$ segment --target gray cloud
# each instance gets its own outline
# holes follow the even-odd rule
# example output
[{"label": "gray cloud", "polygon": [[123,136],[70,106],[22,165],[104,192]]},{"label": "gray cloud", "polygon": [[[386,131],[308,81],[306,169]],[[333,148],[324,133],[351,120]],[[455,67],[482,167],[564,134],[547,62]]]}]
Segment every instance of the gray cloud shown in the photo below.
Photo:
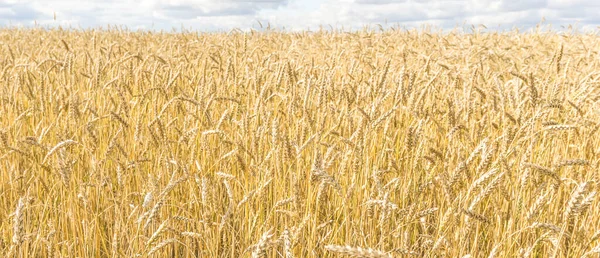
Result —
[{"label": "gray cloud", "polygon": [[534,9],[546,8],[548,5],[548,1],[546,0],[538,0],[518,1],[509,1],[505,0],[500,2],[500,10],[504,12],[518,11]]},{"label": "gray cloud", "polygon": [[202,16],[210,17],[211,16],[246,16],[253,15],[262,9],[275,8],[285,5],[288,1],[280,0],[259,0],[255,1],[241,0],[229,0],[216,3],[214,1],[196,2],[192,2],[180,4],[160,4],[156,10],[167,17],[179,19],[193,19]]},{"label": "gray cloud", "polygon": [[176,3],[160,4],[155,8],[155,10],[168,18],[183,19],[194,19],[198,17],[229,16],[249,16],[257,14],[260,10],[277,8],[286,5],[288,1],[286,0],[256,0],[252,1],[248,0],[235,0],[213,1],[208,1],[185,1]]},{"label": "gray cloud", "polygon": [[0,21],[8,22],[13,21],[21,22],[26,21],[31,21],[44,18],[46,17],[43,14],[39,12],[26,3],[16,2],[0,1]]}]

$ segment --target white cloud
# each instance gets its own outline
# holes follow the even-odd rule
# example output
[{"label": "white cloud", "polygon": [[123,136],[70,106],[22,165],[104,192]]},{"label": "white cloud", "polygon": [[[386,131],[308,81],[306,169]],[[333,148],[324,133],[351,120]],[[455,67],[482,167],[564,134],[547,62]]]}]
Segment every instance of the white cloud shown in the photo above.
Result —
[{"label": "white cloud", "polygon": [[544,18],[558,30],[560,25],[577,24],[582,27],[591,28],[600,25],[600,18],[596,18],[600,12],[600,0],[528,0],[520,1],[498,0],[119,0],[0,0],[0,25],[31,25],[35,22],[48,26],[65,25],[84,28],[111,25],[124,25],[130,28],[159,29],[167,29],[184,27],[202,31],[259,28],[258,21],[264,24],[270,23],[274,27],[294,30],[303,29],[318,29],[320,25],[346,29],[357,28],[370,24],[380,24],[385,27],[396,25],[407,27],[417,27],[423,24],[431,24],[447,29],[466,24],[484,24],[489,28],[508,29],[514,27],[528,28],[534,26]]},{"label": "white cloud", "polygon": [[368,4],[377,5],[388,4],[399,3],[403,3],[407,1],[405,0],[356,0],[353,2],[360,4]]}]

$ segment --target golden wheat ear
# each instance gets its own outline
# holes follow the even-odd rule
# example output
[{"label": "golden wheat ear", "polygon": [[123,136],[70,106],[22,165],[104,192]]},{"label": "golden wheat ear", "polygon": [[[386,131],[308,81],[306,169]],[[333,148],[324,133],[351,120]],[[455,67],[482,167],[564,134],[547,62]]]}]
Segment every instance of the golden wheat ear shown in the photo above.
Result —
[{"label": "golden wheat ear", "polygon": [[43,159],[42,164],[44,164],[49,157],[57,151],[63,148],[65,148],[72,145],[77,144],[77,142],[73,140],[65,140],[61,142],[60,142],[50,149]]}]

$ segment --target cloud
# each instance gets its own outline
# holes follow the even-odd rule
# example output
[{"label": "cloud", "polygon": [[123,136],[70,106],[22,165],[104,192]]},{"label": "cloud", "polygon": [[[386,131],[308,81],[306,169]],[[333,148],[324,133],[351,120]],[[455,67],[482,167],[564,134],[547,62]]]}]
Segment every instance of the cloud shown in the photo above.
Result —
[{"label": "cloud", "polygon": [[[552,24],[557,28],[562,25],[575,24],[588,28],[600,25],[600,18],[596,18],[600,10],[600,0],[526,0],[520,1],[498,0],[107,0],[16,0],[4,1],[0,0],[0,24],[16,24],[31,25],[36,21],[47,26],[65,25],[84,28],[112,25],[124,25],[133,29],[169,29],[182,27],[205,31],[259,28],[258,21],[279,28],[284,27],[289,30],[316,29],[320,26],[350,29],[355,29],[371,24],[380,24],[385,27],[398,25],[407,28],[430,24],[446,29],[450,29],[463,24],[485,24],[488,28],[507,29],[514,27],[531,28],[545,18],[546,22]],[[56,13],[57,21],[52,18]]]},{"label": "cloud", "polygon": [[280,0],[259,0],[255,1],[241,0],[227,0],[225,1],[180,1],[163,4],[159,4],[156,9],[156,11],[170,18],[185,19],[193,19],[202,16],[208,17],[211,16],[248,16],[255,15],[259,10],[270,8],[276,8],[285,5],[288,1]]},{"label": "cloud", "polygon": [[26,3],[11,1],[0,1],[0,16],[2,20],[7,21],[14,21],[18,22],[34,20],[43,17],[43,14],[37,11]]},{"label": "cloud", "polygon": [[500,11],[505,12],[521,11],[525,10],[540,9],[545,8],[549,5],[547,0],[529,0],[527,1],[501,1],[500,7]]},{"label": "cloud", "polygon": [[[38,13],[37,17],[40,23],[48,26],[63,25],[85,28],[112,25],[124,25],[134,29],[138,28],[147,29],[167,29],[178,28],[182,26],[203,30],[224,30],[236,27],[244,27],[244,24],[250,24],[258,18],[258,13],[265,10],[281,8],[287,6],[288,0],[163,0],[75,0],[23,0],[32,10]],[[51,19],[56,13],[57,21]]]},{"label": "cloud", "polygon": [[353,2],[360,4],[377,5],[381,5],[399,3],[403,3],[408,1],[406,0],[356,0]]},{"label": "cloud", "polygon": [[169,5],[165,5],[158,9],[158,13],[162,14],[165,18],[184,19],[193,19],[202,16],[210,17],[211,16],[245,16],[254,14],[256,10],[252,8],[238,8],[238,6],[222,6],[219,8],[215,8],[211,9],[207,8],[192,6],[183,6],[179,5],[173,6]]}]

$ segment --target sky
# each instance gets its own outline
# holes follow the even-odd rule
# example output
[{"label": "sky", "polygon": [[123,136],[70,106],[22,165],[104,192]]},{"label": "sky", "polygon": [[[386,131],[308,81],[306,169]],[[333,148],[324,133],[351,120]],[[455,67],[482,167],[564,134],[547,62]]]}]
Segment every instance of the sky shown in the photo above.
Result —
[{"label": "sky", "polygon": [[560,30],[572,25],[581,30],[596,31],[600,25],[600,0],[523,0],[519,1],[499,0],[161,0],[0,0],[0,26],[33,26],[73,28],[96,28],[110,26],[124,26],[132,30],[163,30],[167,31],[184,29],[198,31],[229,31],[236,28],[247,31],[251,29],[260,30],[269,25],[273,28],[290,31],[309,30],[316,30],[320,28],[353,29],[360,29],[366,26],[374,28],[383,27],[420,28],[425,25],[440,29],[448,30],[483,25],[490,30],[530,29],[541,23],[546,27],[551,25],[553,30]]}]

